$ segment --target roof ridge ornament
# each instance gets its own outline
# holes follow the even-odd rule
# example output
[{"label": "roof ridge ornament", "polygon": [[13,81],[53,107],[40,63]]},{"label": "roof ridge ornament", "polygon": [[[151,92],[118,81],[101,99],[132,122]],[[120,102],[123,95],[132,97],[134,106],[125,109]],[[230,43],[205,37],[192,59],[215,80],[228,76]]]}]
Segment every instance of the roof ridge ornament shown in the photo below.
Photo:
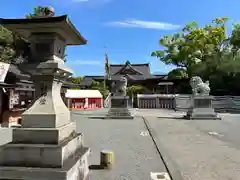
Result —
[{"label": "roof ridge ornament", "polygon": [[131,65],[129,61],[126,61],[125,65],[123,65],[121,69],[117,72],[116,71],[115,75],[118,75],[127,70],[129,70],[138,74],[138,75],[142,75],[144,74],[133,67]]},{"label": "roof ridge ornament", "polygon": [[128,60],[124,63],[127,65],[131,64],[129,60]]}]

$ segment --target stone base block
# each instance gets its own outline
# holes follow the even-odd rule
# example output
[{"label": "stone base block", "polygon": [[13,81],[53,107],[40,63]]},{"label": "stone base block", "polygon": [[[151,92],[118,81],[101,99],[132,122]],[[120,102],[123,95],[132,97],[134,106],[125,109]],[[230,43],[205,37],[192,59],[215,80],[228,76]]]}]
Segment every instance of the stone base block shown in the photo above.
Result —
[{"label": "stone base block", "polygon": [[[71,122],[70,117],[70,113],[68,109],[66,110],[68,111],[60,113],[48,111],[45,110],[50,107],[45,107],[43,105],[44,108],[35,112],[35,106],[32,106],[32,107],[25,111],[22,115],[22,121],[21,123],[22,127],[27,128],[55,128],[60,127],[67,124]],[[36,104],[40,102],[35,102]],[[33,108],[34,108],[34,110],[30,109]],[[47,105],[47,102],[46,103]],[[39,123],[40,122],[42,123]]]},{"label": "stone base block", "polygon": [[22,167],[14,167],[0,166],[0,179],[17,180],[89,180],[89,171],[87,158],[88,158],[90,152],[90,148],[83,147],[79,149],[70,157],[68,159],[61,168],[44,168]]},{"label": "stone base block", "polygon": [[200,120],[221,120],[221,119],[214,110],[213,108],[194,108],[190,110],[189,110],[186,115],[185,118],[188,119],[195,120],[193,119]]},{"label": "stone base block", "polygon": [[112,97],[111,98],[111,108],[128,108],[128,103],[129,97],[127,96],[114,96]]},{"label": "stone base block", "polygon": [[70,136],[75,133],[76,126],[76,122],[72,122],[68,124],[60,127],[58,128],[19,128],[13,129],[13,143],[18,144],[16,143],[27,144],[58,144]]},{"label": "stone base block", "polygon": [[82,134],[75,134],[75,135],[68,138],[64,140],[64,141],[57,145],[34,144],[7,144],[1,147],[0,160],[0,166],[21,166],[23,165],[27,167],[42,167],[51,168],[62,167],[64,163],[70,156],[74,154],[76,150],[83,146],[83,140]]},{"label": "stone base block", "polygon": [[135,118],[131,115],[131,113],[128,108],[113,108],[109,109],[108,113],[105,117],[105,119],[131,119]]},{"label": "stone base block", "polygon": [[213,96],[203,95],[196,95],[198,96],[193,96],[191,100],[192,100],[192,105],[188,112],[187,113],[185,117],[187,119],[193,119],[214,120],[221,119],[217,114],[212,106],[212,104]]}]

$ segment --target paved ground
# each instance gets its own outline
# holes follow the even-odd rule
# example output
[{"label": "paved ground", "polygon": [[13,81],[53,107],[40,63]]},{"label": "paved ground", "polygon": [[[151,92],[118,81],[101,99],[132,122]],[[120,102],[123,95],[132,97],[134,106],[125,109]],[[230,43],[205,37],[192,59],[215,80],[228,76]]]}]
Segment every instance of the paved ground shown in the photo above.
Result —
[{"label": "paved ground", "polygon": [[[219,114],[224,119],[215,121],[207,120],[203,121],[199,120],[181,120],[177,119],[185,113],[171,111],[152,109],[131,109],[132,113],[136,116],[136,120],[111,120],[87,119],[92,116],[100,116],[106,113],[108,109],[99,109],[101,110],[79,111],[72,111],[72,119],[77,122],[77,130],[84,133],[85,144],[92,148],[92,154],[90,158],[90,164],[99,164],[99,154],[101,149],[112,149],[115,153],[116,163],[114,168],[110,171],[104,170],[95,170],[91,172],[92,180],[104,180],[145,180],[150,178],[150,172],[155,171],[167,171],[157,151],[158,148],[166,161],[173,160],[173,166],[168,166],[170,172],[176,172],[176,169],[180,171],[184,180],[238,180],[240,176],[240,120],[239,122],[240,115],[226,114]],[[11,141],[11,129],[1,128],[0,135],[5,138],[0,138],[0,145]],[[141,132],[148,132],[141,116],[145,116],[145,121],[150,131],[150,136],[140,136]],[[157,147],[153,144],[156,143]],[[153,140],[151,138],[152,134]]]},{"label": "paved ground", "polygon": [[100,151],[103,149],[109,149],[114,151],[116,160],[114,168],[110,171],[106,170],[92,170],[90,175],[91,179],[96,180],[145,180],[150,179],[150,172],[166,172],[165,166],[163,164],[155,146],[150,136],[149,135],[145,136],[139,135],[148,132],[142,118],[137,117],[133,120],[110,120],[92,119],[88,119],[87,115],[93,114],[89,111],[84,114],[80,116],[81,112],[76,112],[72,115],[72,119],[77,122],[77,130],[84,133],[84,143],[92,149],[92,154],[90,157],[90,164],[95,165],[99,164],[100,160]]},{"label": "paved ground", "polygon": [[[213,121],[209,120],[205,121],[195,120],[191,121],[187,120],[179,120],[174,118],[174,112],[165,112],[160,118],[152,116],[146,116],[145,118],[153,132],[154,136],[168,153],[174,161],[176,166],[181,172],[184,180],[237,180],[240,176],[240,142],[239,137],[240,133],[238,129],[240,129],[239,115],[220,114],[223,119],[222,121],[217,120]],[[149,110],[148,113],[152,114],[156,110]],[[180,113],[176,113],[176,118]]]},{"label": "paved ground", "polygon": [[225,143],[227,143],[228,146],[239,149],[240,151],[240,115],[222,115],[224,114],[221,115],[223,119],[219,122],[220,121],[199,121],[201,120],[193,121],[189,121],[185,123],[187,124],[203,133],[210,135],[212,135],[212,137],[220,140]]}]

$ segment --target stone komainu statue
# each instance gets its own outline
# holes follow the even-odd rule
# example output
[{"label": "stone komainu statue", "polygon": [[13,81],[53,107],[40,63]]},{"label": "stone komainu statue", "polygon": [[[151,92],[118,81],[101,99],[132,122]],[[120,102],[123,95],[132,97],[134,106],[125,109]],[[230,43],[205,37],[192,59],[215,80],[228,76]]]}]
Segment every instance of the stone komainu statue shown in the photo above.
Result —
[{"label": "stone komainu statue", "polygon": [[191,88],[192,86],[192,91],[193,95],[209,95],[210,92],[209,81],[206,81],[205,84],[199,76],[195,76],[191,78],[190,83]]},{"label": "stone komainu statue", "polygon": [[127,89],[127,79],[125,77],[121,77],[120,80],[115,82],[115,84],[113,83],[112,85],[111,92],[113,96],[126,96],[127,92],[126,93]]}]

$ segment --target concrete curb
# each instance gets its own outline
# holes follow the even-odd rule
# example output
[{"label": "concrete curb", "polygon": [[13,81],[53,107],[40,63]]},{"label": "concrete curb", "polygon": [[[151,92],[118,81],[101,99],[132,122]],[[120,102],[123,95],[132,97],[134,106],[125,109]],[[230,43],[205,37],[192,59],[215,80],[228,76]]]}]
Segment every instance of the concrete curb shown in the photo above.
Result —
[{"label": "concrete curb", "polygon": [[147,119],[144,118],[146,117],[142,117],[143,120],[145,125],[146,125],[147,130],[148,130],[151,137],[153,141],[162,160],[171,179],[172,180],[183,180],[183,178],[179,169],[177,165],[170,156],[158,138],[156,133],[152,127],[151,126]]}]

